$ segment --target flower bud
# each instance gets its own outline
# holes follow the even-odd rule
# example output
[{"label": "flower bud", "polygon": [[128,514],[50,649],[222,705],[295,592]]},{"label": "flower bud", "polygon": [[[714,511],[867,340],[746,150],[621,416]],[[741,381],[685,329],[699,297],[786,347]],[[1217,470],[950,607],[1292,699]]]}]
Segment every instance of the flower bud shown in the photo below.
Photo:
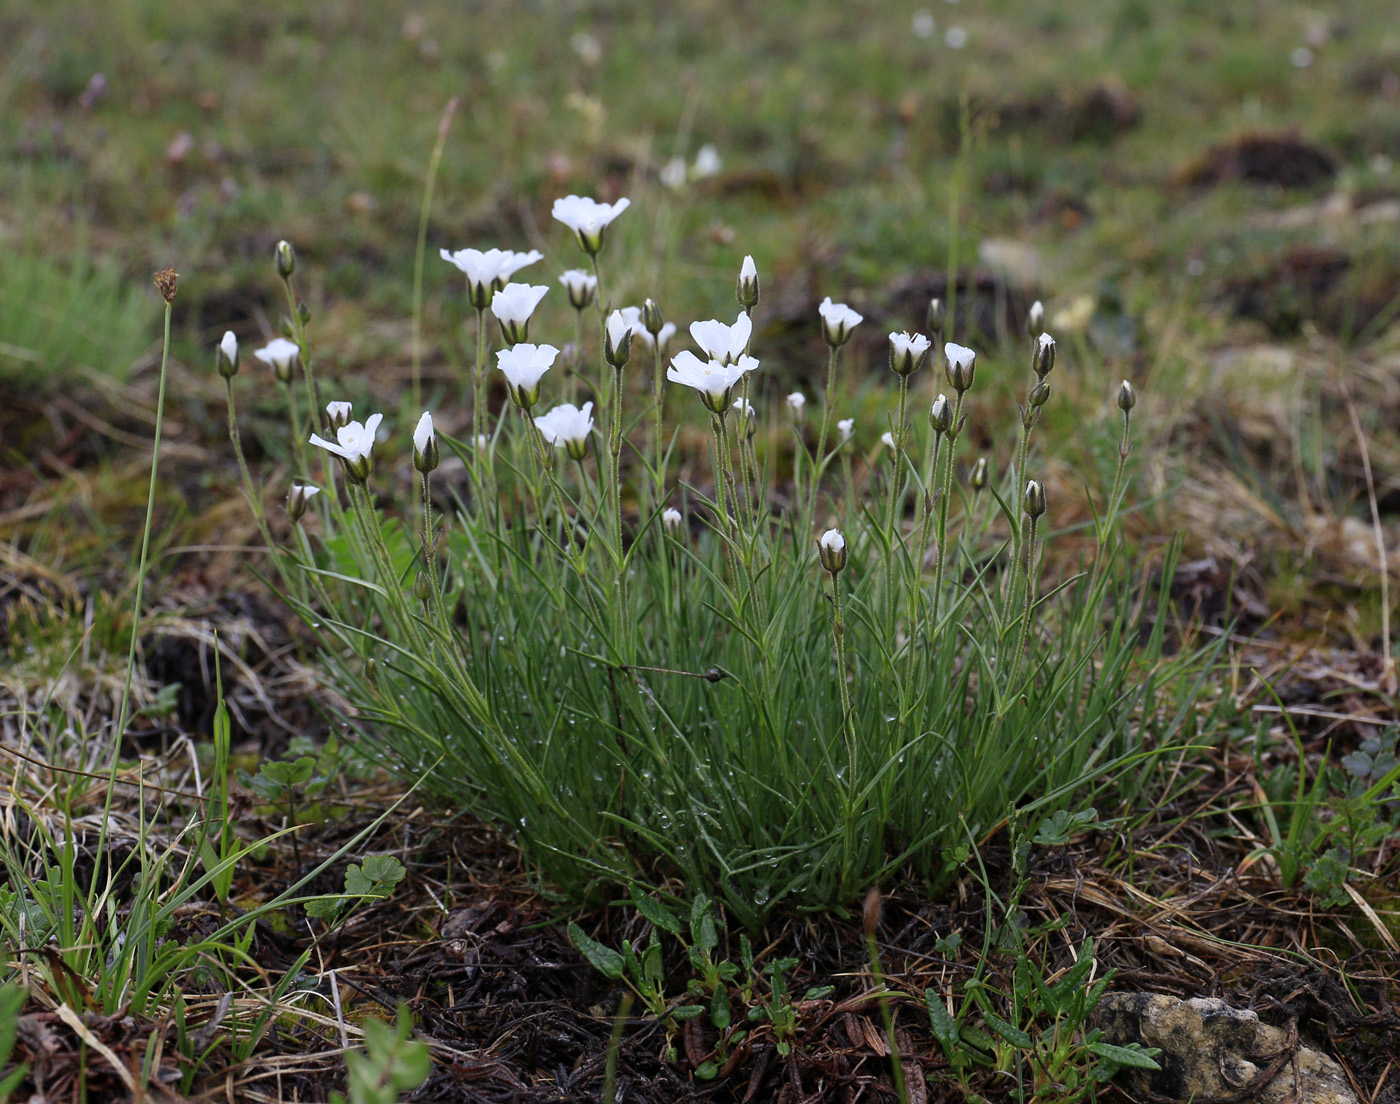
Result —
[{"label": "flower bud", "polygon": [[296,307],[297,313],[297,317],[303,326],[309,323],[311,319],[311,311],[307,303],[303,300],[299,300]]},{"label": "flower bud", "polygon": [[1046,495],[1043,487],[1037,480],[1028,480],[1023,497],[1023,507],[1026,514],[1033,519],[1039,518],[1046,511]]},{"label": "flower bud", "polygon": [[307,484],[292,483],[286,502],[285,508],[288,515],[293,522],[299,521],[306,511],[310,498],[320,492],[320,488]]},{"label": "flower bud", "polygon": [[948,431],[951,426],[952,413],[950,405],[946,395],[940,393],[931,406],[929,417],[930,424],[935,433],[940,435]]},{"label": "flower bud", "polygon": [[929,333],[935,336],[941,335],[945,324],[945,306],[943,300],[937,296],[930,300],[927,311],[926,322]]},{"label": "flower bud", "polygon": [[985,488],[988,478],[988,459],[984,456],[978,458],[970,477],[970,485],[973,490],[979,491]]},{"label": "flower bud", "polygon": [[759,277],[752,256],[746,256],[742,265],[736,287],[736,297],[739,304],[748,310],[752,310],[758,303],[760,295]]},{"label": "flower bud", "polygon": [[605,358],[610,365],[619,369],[626,365],[630,358],[630,352],[633,334],[633,330],[620,311],[614,310],[608,318],[605,328],[604,343]]},{"label": "flower bud", "polygon": [[662,519],[665,527],[668,531],[673,532],[677,531],[680,527],[683,521],[683,516],[680,511],[671,506],[663,510]]},{"label": "flower bud", "polygon": [[1036,340],[1032,364],[1035,373],[1042,381],[1055,366],[1056,356],[1056,341],[1047,333],[1042,332]]},{"label": "flower bud", "polygon": [[1044,328],[1045,313],[1043,304],[1040,300],[1036,300],[1029,309],[1027,317],[1027,333],[1033,337]]},{"label": "flower bud", "polygon": [[786,404],[789,410],[794,426],[804,425],[806,418],[806,399],[803,393],[794,391],[786,397]]},{"label": "flower bud", "polygon": [[239,368],[238,345],[237,340],[232,331],[226,331],[216,349],[216,365],[219,375],[226,379],[230,379],[237,374]]},{"label": "flower bud", "polygon": [[281,314],[279,320],[279,330],[284,337],[291,339],[295,339],[295,326],[291,318],[285,314]]},{"label": "flower bud", "polygon": [[664,317],[658,304],[652,298],[647,298],[644,302],[642,311],[643,323],[646,330],[655,338],[661,331],[665,323]]},{"label": "flower bud", "polygon": [[1135,407],[1137,400],[1135,390],[1129,381],[1123,380],[1118,391],[1117,402],[1118,407],[1126,414]]},{"label": "flower bud", "polygon": [[275,259],[277,271],[280,277],[285,280],[291,277],[295,270],[296,262],[295,253],[291,243],[285,240],[280,240],[277,244],[275,250]]},{"label": "flower bud", "polygon": [[944,345],[946,375],[950,384],[960,395],[971,388],[975,379],[976,365],[976,354],[972,349],[950,342]]},{"label": "flower bud", "polygon": [[750,440],[756,435],[756,412],[751,403],[746,406],[743,399],[739,398],[734,400],[731,405],[736,412],[737,425],[735,430],[746,440]]},{"label": "flower bud", "polygon": [[413,587],[414,597],[425,604],[430,600],[432,593],[431,583],[426,572],[420,570],[417,575]]},{"label": "flower bud", "polygon": [[819,540],[819,557],[822,567],[833,575],[837,574],[846,566],[847,558],[846,543],[842,534],[838,529],[833,528],[826,531]]},{"label": "flower bud", "polygon": [[1037,409],[1045,405],[1051,395],[1051,387],[1042,378],[1031,390],[1029,396],[1029,404],[1032,408]]},{"label": "flower bud", "polygon": [[846,418],[838,420],[837,425],[841,443],[849,441],[853,435],[855,423],[855,418]]},{"label": "flower bud", "polygon": [[478,451],[485,451],[489,446],[489,437],[484,434],[478,434],[475,439],[475,446]]},{"label": "flower bud", "polygon": [[352,419],[352,403],[345,401],[334,401],[327,404],[326,412],[330,428],[335,431],[344,426],[349,424]]},{"label": "flower bud", "polygon": [[440,450],[430,412],[424,412],[414,431],[413,440],[413,462],[415,469],[421,473],[426,474],[437,468],[440,462]]}]

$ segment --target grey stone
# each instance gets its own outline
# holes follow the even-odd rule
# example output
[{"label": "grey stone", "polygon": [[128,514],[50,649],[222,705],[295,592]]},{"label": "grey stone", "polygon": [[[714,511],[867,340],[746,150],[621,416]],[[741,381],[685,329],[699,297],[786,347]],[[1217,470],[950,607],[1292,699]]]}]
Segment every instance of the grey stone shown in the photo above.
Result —
[{"label": "grey stone", "polygon": [[[1151,993],[1105,993],[1094,1013],[1093,1025],[1102,1029],[1105,1042],[1122,1045],[1134,1042],[1161,1049],[1158,1072],[1130,1070],[1124,1073],[1130,1091],[1144,1099],[1166,1099],[1207,1104],[1211,1101],[1238,1101],[1250,1104],[1360,1104],[1340,1066],[1332,1058],[1300,1045],[1286,1031],[1261,1023],[1255,1012],[1235,1008],[1218,999],[1198,998],[1187,1000]],[[1251,1084],[1276,1065],[1276,1072],[1261,1084]]]}]

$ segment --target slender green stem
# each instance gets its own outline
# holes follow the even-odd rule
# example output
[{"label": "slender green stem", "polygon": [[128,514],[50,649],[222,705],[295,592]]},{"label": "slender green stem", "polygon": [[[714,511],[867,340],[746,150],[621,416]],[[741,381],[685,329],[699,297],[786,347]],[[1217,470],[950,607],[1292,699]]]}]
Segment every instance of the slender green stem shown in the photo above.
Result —
[{"label": "slender green stem", "polygon": [[954,469],[955,447],[961,426],[964,392],[958,391],[948,436],[948,445],[945,469],[936,489],[938,517],[934,588],[929,628],[930,636],[937,630],[941,609],[943,582],[947,559],[946,550],[947,519]]},{"label": "slender green stem", "polygon": [[1025,601],[1016,645],[1012,655],[1012,667],[1010,676],[1005,685],[1005,693],[1002,699],[1003,709],[1008,708],[1016,695],[1016,687],[1028,640],[1036,602],[1037,584],[1035,565],[1035,549],[1038,518],[1028,516],[1025,520],[1025,554],[1024,559],[1025,581]]},{"label": "slender green stem", "polygon": [[420,209],[415,255],[412,320],[412,383],[413,409],[420,409],[422,405],[421,390],[421,364],[422,290],[427,231],[436,179],[450,123],[458,104],[458,97],[452,97],[447,104],[439,125],[436,141],[430,157]]},{"label": "slender green stem", "polygon": [[[105,856],[105,846],[122,743],[126,728],[140,632],[145,580],[153,518],[165,396],[168,371],[172,310],[174,304],[167,298],[165,305],[161,367],[159,372],[157,402],[151,468],[148,486],[147,505],[137,569],[132,612],[132,622],[122,694],[114,720],[112,752],[96,855]],[[97,877],[100,866],[94,868],[93,877]],[[109,866],[107,873],[110,879],[113,872]]]},{"label": "slender green stem", "polygon": [[819,482],[825,465],[822,459],[825,455],[826,438],[830,422],[830,416],[836,400],[836,372],[839,353],[839,347],[830,345],[829,351],[827,383],[823,404],[823,415],[815,454],[821,467],[814,474],[813,499],[816,493],[815,484]]},{"label": "slender green stem", "polygon": [[[908,376],[900,375],[898,415],[894,430],[895,449],[892,457],[887,522],[888,541],[884,558],[884,580],[886,596],[886,623],[888,631],[893,635],[896,626],[895,603],[895,590],[893,578],[896,546],[901,544],[902,528],[899,508],[902,502],[905,419],[908,388]],[[912,632],[909,643],[912,648]]]}]

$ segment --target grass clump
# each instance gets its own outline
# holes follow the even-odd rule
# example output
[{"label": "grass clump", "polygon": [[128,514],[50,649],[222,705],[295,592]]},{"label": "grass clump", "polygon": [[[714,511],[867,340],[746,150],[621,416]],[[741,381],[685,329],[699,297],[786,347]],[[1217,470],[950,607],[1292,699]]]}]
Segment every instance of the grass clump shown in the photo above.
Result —
[{"label": "grass clump", "polygon": [[[330,404],[292,491],[293,544],[278,560],[287,595],[326,641],[325,661],[385,765],[425,783],[441,800],[488,817],[515,835],[550,882],[577,900],[603,887],[681,878],[690,891],[712,890],[745,926],[758,926],[774,907],[840,908],[895,871],[937,884],[966,860],[966,841],[994,833],[1012,808],[1078,808],[1105,776],[1132,791],[1130,765],[1190,727],[1205,665],[1190,649],[1165,662],[1162,599],[1129,570],[1118,522],[1130,448],[1131,387],[1120,392],[1122,432],[1115,482],[1094,522],[1093,546],[1079,571],[1057,571],[1043,594],[1043,539],[1054,516],[1033,470],[1032,434],[1050,394],[1056,344],[1048,335],[1032,340],[1016,461],[998,481],[961,445],[976,398],[977,354],[945,338],[942,304],[929,313],[933,336],[892,334],[885,434],[849,421],[840,349],[861,317],[838,304],[822,304],[830,364],[819,417],[794,393],[764,428],[748,397],[763,385],[751,323],[759,302],[757,273],[745,263],[736,323],[700,322],[691,331],[705,358],[677,352],[663,378],[665,331],[659,308],[607,314],[606,288],[571,277],[580,325],[596,311],[601,357],[577,361],[562,404],[538,418],[560,350],[527,342],[530,310],[506,309],[526,293],[461,260],[479,322],[468,439],[440,434],[426,413],[414,433],[415,504],[397,515],[381,509],[374,451],[379,415],[353,422],[346,403]],[[603,230],[619,208],[575,209],[560,208],[597,278]],[[931,356],[944,361],[948,391],[915,420],[911,392]],[[439,531],[432,476],[443,456],[460,460],[448,517]],[[315,391],[304,321],[292,320],[308,402]],[[506,346],[488,357],[486,305],[498,314]],[[505,375],[510,403],[491,409],[492,363]],[[278,267],[294,303],[291,251],[279,247]]]},{"label": "grass clump", "polygon": [[29,390],[52,391],[71,383],[85,372],[96,372],[123,383],[148,344],[149,300],[142,290],[112,264],[94,261],[81,252],[62,260],[27,243],[0,265],[0,382]]}]

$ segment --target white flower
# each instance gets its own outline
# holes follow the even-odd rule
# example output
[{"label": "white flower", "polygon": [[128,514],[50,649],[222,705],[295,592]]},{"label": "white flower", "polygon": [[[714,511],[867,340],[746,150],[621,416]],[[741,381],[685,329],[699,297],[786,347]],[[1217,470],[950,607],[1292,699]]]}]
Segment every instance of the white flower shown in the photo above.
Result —
[{"label": "white flower", "polygon": [[823,329],[823,336],[827,343],[833,347],[839,347],[848,341],[854,328],[863,321],[863,316],[856,312],[844,303],[834,303],[828,295],[819,306]]},{"label": "white flower", "polygon": [[520,283],[510,283],[494,293],[490,303],[491,310],[500,323],[504,340],[513,344],[527,339],[529,319],[543,297],[550,288],[546,285],[531,285]]},{"label": "white flower", "polygon": [[741,419],[749,420],[756,418],[756,412],[751,402],[745,407],[743,398],[738,398],[733,400],[731,405]]},{"label": "white flower", "polygon": [[630,200],[624,197],[612,204],[601,203],[591,198],[572,194],[555,200],[552,209],[553,217],[571,229],[574,233],[581,248],[591,255],[598,253],[602,247],[604,231],[611,222],[630,206]]},{"label": "white flower", "polygon": [[683,520],[683,516],[680,511],[671,506],[663,510],[662,517],[663,522],[667,529],[673,531],[677,530],[680,526]]},{"label": "white flower", "polygon": [[846,418],[838,421],[837,426],[842,442],[848,441],[852,437],[855,423],[855,418]]},{"label": "white flower", "polygon": [[272,367],[279,381],[286,383],[290,381],[293,367],[300,352],[299,346],[294,342],[280,336],[253,353],[255,357]]},{"label": "white flower", "polygon": [[479,450],[484,450],[488,448],[489,444],[489,437],[484,434],[479,434],[475,439],[475,447]]},{"label": "white flower", "polygon": [[881,436],[881,441],[888,449],[896,449],[896,443],[892,434],[890,431],[885,431]]},{"label": "white flower", "polygon": [[819,557],[823,568],[834,575],[843,569],[846,563],[847,556],[845,539],[839,529],[832,529],[826,530],[819,539]]},{"label": "white flower", "polygon": [[556,406],[544,415],[534,418],[534,422],[547,442],[557,447],[565,447],[572,459],[582,460],[586,454],[587,445],[594,423],[591,413],[594,404],[588,401],[581,410],[573,404],[567,403]]},{"label": "white flower", "polygon": [[907,376],[922,366],[931,345],[930,339],[926,335],[892,331],[889,335],[890,351],[890,368],[898,374]]},{"label": "white flower", "polygon": [[596,294],[598,280],[596,276],[581,269],[572,269],[564,272],[560,277],[560,282],[566,289],[572,306],[577,310],[583,310],[592,302]]},{"label": "white flower", "polygon": [[489,304],[491,292],[501,287],[518,270],[542,259],[542,253],[533,250],[527,253],[520,253],[493,248],[489,250],[465,249],[453,252],[441,248],[440,254],[443,259],[453,264],[465,274],[472,304],[482,310]]},{"label": "white flower", "polygon": [[336,430],[337,442],[328,441],[315,434],[310,437],[310,443],[326,450],[341,458],[350,477],[358,482],[364,482],[373,469],[373,450],[377,430],[384,415],[377,413],[368,418],[364,424],[354,420]]},{"label": "white flower", "polygon": [[336,430],[341,426],[348,424],[352,419],[352,404],[347,401],[334,401],[327,404],[326,412],[331,429]]},{"label": "white flower", "polygon": [[757,269],[752,255],[746,255],[741,266],[740,278],[744,280],[757,279]]},{"label": "white flower", "polygon": [[752,330],[752,321],[746,313],[740,313],[732,326],[716,320],[696,321],[689,328],[693,340],[710,359],[726,364],[734,363],[746,353]]},{"label": "white flower", "polygon": [[692,170],[692,174],[695,179],[705,179],[718,175],[722,167],[722,162],[714,145],[707,144],[698,151]]},{"label": "white flower", "polygon": [[521,342],[511,348],[497,351],[498,367],[506,376],[508,387],[516,403],[528,410],[538,399],[540,381],[545,373],[552,365],[559,352],[557,348],[549,344],[539,345]]},{"label": "white flower", "polygon": [[232,363],[236,364],[238,360],[238,343],[236,337],[233,332],[230,330],[225,332],[219,344],[219,348],[227,359]]},{"label": "white flower", "polygon": [[975,377],[976,361],[976,352],[968,347],[947,341],[944,345],[944,353],[946,361],[946,374],[951,385],[960,393],[970,388]]},{"label": "white flower", "polygon": [[786,403],[794,420],[800,424],[804,419],[807,400],[802,392],[792,392],[786,398]]},{"label": "white flower", "polygon": [[686,183],[687,167],[684,158],[675,155],[662,167],[658,174],[659,181],[669,189],[675,191],[681,190]]},{"label": "white flower", "polygon": [[682,351],[673,358],[667,372],[667,380],[695,389],[701,393],[707,407],[714,413],[723,413],[729,400],[729,392],[744,374],[758,367],[758,360],[749,356],[742,356],[737,363],[723,364],[716,360],[702,361],[689,351]]}]

